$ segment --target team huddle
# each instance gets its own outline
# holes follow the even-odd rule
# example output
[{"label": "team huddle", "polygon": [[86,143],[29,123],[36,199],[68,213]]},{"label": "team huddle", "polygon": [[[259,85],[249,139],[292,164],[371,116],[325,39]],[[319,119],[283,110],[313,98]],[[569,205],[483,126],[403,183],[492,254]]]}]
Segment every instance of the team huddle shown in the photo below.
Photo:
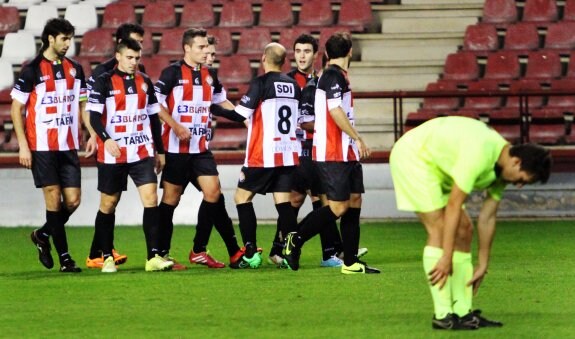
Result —
[{"label": "team huddle", "polygon": [[[86,156],[96,155],[100,203],[95,219],[95,232],[85,266],[107,273],[115,273],[128,257],[116,251],[114,233],[116,208],[129,176],[137,187],[144,209],[142,222],[147,248],[146,272],[187,269],[170,255],[174,212],[189,183],[204,194],[198,212],[196,232],[189,258],[190,263],[221,269],[227,265],[211,256],[207,248],[212,228],[220,234],[228,252],[231,269],[259,268],[264,261],[256,237],[257,219],[252,200],[255,194],[272,193],[278,216],[276,233],[267,261],[281,268],[297,271],[303,244],[317,234],[321,235],[322,267],[340,267],[342,274],[381,273],[360,259],[368,250],[359,246],[363,180],[361,160],[370,156],[369,148],[354,126],[353,96],[347,73],[352,55],[352,40],[348,33],[335,33],[325,43],[324,69],[318,72],[312,68],[319,49],[317,39],[304,33],[292,44],[297,67],[285,75],[280,72],[288,54],[285,47],[273,41],[266,46],[260,59],[265,73],[252,80],[245,94],[236,107],[228,99],[213,64],[217,42],[202,28],[191,28],[182,35],[183,58],[165,68],[154,85],[140,62],[144,30],[137,24],[123,24],[117,29],[115,57],[99,65],[86,80],[81,65],[65,56],[75,29],[66,19],[50,19],[42,32],[42,47],[37,57],[24,67],[13,90],[12,116],[19,145],[20,164],[32,170],[35,186],[42,189],[46,206],[46,223],[30,235],[43,265],[50,270],[55,265],[51,253],[50,236],[58,256],[61,272],[82,272],[70,255],[64,226],[81,201],[80,165],[78,160],[80,118],[91,136],[86,143]],[[536,144],[511,145],[480,121],[464,118],[437,118],[407,133],[395,144],[389,160],[399,209],[415,211],[429,234],[423,261],[435,307],[434,329],[469,329],[502,325],[473,312],[471,301],[486,272],[498,204],[505,186],[548,181],[551,162],[549,152]],[[213,136],[212,115],[243,123],[247,128],[245,159],[234,196],[242,242],[240,247],[226,209],[214,157],[208,146]],[[473,188],[488,192],[478,223],[480,246],[478,267],[474,274],[470,251],[473,225],[462,204]],[[313,210],[298,223],[298,212],[307,195],[312,200]],[[163,196],[158,204],[158,174]]]}]

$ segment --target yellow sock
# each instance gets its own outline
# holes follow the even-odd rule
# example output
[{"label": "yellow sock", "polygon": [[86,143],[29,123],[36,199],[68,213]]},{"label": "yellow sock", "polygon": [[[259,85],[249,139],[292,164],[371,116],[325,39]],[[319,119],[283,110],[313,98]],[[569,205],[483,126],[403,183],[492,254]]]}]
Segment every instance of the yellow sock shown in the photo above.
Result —
[{"label": "yellow sock", "polygon": [[466,252],[454,251],[452,262],[452,272],[451,290],[453,302],[453,309],[454,313],[461,317],[469,313],[472,309],[472,304],[473,292],[472,286],[466,286],[467,282],[470,281],[473,275],[473,267],[471,257],[471,253]]},{"label": "yellow sock", "polygon": [[432,286],[428,279],[429,279],[428,273],[433,269],[443,254],[443,250],[441,248],[426,246],[423,253],[423,265],[425,273],[425,277],[428,282],[434,305],[435,319],[444,319],[449,313],[453,313],[452,307],[451,288],[451,278],[448,277],[445,284],[441,290],[439,289],[439,285]]}]

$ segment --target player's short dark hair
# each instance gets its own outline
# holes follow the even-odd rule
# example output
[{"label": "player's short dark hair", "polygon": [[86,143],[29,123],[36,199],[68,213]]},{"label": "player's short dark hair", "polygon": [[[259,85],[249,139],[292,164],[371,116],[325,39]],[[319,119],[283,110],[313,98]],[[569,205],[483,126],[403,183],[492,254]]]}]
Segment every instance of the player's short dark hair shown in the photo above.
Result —
[{"label": "player's short dark hair", "polygon": [[319,44],[318,45],[318,40],[311,35],[307,34],[304,33],[297,37],[293,45],[293,49],[295,50],[295,45],[299,43],[300,44],[311,44],[313,49],[313,53],[314,53],[318,52],[318,48]]},{"label": "player's short dark hair", "polygon": [[60,34],[69,35],[74,35],[75,31],[74,27],[68,20],[61,18],[52,18],[47,21],[45,25],[41,36],[42,46],[42,50],[46,50],[49,45],[49,36],[53,36],[54,38]]},{"label": "player's short dark hair", "polygon": [[185,31],[182,38],[182,48],[186,45],[191,45],[194,38],[199,36],[200,37],[207,37],[207,32],[205,29],[201,28],[192,28]]},{"label": "player's short dark hair", "polygon": [[548,181],[552,164],[552,158],[549,150],[539,145],[532,143],[513,145],[510,149],[509,154],[513,157],[518,157],[521,161],[521,169],[533,176],[533,182],[538,182],[545,183]]},{"label": "player's short dark hair", "polygon": [[207,35],[208,44],[211,45],[217,45],[218,43],[218,41],[216,37],[212,35]]},{"label": "player's short dark hair", "polygon": [[122,39],[116,46],[116,52],[120,52],[125,49],[127,48],[136,51],[136,52],[141,51],[142,47],[140,43],[137,41],[131,38],[125,38],[127,39]]},{"label": "player's short dark hair", "polygon": [[351,35],[346,32],[337,32],[328,38],[325,45],[326,52],[329,59],[334,59],[344,57],[348,54],[352,47],[352,42]]},{"label": "player's short dark hair", "polygon": [[120,40],[124,40],[130,38],[131,33],[135,33],[138,34],[142,36],[146,33],[144,29],[141,25],[134,23],[125,23],[121,25],[120,25],[116,31],[115,38],[117,44]]}]

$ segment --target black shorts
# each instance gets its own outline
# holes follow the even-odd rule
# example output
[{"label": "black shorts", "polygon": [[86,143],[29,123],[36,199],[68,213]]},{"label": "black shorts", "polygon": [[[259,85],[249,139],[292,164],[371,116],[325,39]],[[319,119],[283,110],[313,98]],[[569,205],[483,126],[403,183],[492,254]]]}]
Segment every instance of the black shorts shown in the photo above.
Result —
[{"label": "black shorts", "polygon": [[350,193],[364,193],[363,176],[362,166],[360,162],[355,161],[353,162],[316,162],[316,166],[324,191],[327,196],[328,200],[337,201],[346,201],[350,199]]},{"label": "black shorts", "polygon": [[295,170],[295,166],[286,166],[284,167],[267,168],[255,167],[242,167],[238,183],[238,187],[251,192],[261,194],[281,192],[291,192],[293,173]]},{"label": "black shorts", "polygon": [[139,161],[131,163],[113,164],[97,163],[98,175],[98,191],[111,195],[117,193],[127,190],[127,179],[129,175],[137,187],[151,183],[157,183],[157,177],[155,173],[155,158],[150,157]]},{"label": "black shorts", "polygon": [[161,180],[175,185],[182,186],[184,192],[187,185],[190,181],[200,192],[201,190],[196,179],[200,176],[217,176],[219,175],[214,157],[210,150],[199,154],[188,154],[166,153],[166,164],[164,168]]},{"label": "black shorts", "polygon": [[35,185],[38,188],[54,185],[58,185],[63,188],[70,187],[81,187],[81,175],[80,162],[76,150],[68,151],[32,151],[32,172]]},{"label": "black shorts", "polygon": [[296,168],[294,172],[292,187],[292,190],[298,192],[305,195],[307,191],[310,190],[313,196],[317,196],[323,193],[321,185],[321,181],[318,174],[315,164],[310,157],[305,156],[301,156],[299,159],[299,164]]}]

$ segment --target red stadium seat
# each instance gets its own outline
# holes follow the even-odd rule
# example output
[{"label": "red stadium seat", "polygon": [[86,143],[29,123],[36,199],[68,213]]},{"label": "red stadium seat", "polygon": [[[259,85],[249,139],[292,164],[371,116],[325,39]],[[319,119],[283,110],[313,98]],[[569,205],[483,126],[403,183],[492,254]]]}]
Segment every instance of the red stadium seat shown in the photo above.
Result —
[{"label": "red stadium seat", "polygon": [[141,62],[146,68],[146,73],[151,79],[153,83],[157,82],[161,73],[163,69],[170,65],[173,62],[180,59],[179,57],[175,56],[157,55],[149,57],[144,57]]},{"label": "red stadium seat", "polygon": [[251,59],[255,59],[259,60],[261,56],[266,45],[272,41],[270,32],[268,28],[262,28],[258,27],[256,28],[246,29],[241,31],[241,33],[237,51],[236,54],[248,56]]},{"label": "red stadium seat", "polygon": [[82,40],[79,56],[84,57],[97,57],[102,58],[110,57],[114,54],[115,46],[115,42],[113,37],[114,31],[109,29],[95,29],[87,32],[83,35]]},{"label": "red stadium seat", "polygon": [[154,44],[152,34],[151,32],[147,32],[149,33],[145,33],[143,39],[142,56],[149,56],[153,54],[154,54]]},{"label": "red stadium seat", "polygon": [[245,149],[247,141],[247,130],[242,124],[239,128],[227,127],[220,127],[218,121],[218,127],[215,129],[213,139],[209,142],[210,149],[217,150],[238,150]]},{"label": "red stadium seat", "polygon": [[557,53],[545,51],[539,51],[535,52],[531,52],[528,56],[528,60],[526,73],[524,78],[529,79],[551,80],[551,79],[560,77],[562,69],[560,57]]},{"label": "red stadium seat", "polygon": [[565,21],[575,21],[575,0],[565,0],[565,3],[563,12],[563,16],[562,20]]},{"label": "red stadium seat", "polygon": [[486,69],[484,76],[485,79],[495,79],[505,81],[510,81],[519,78],[520,74],[520,64],[517,55],[513,52],[502,51],[500,52],[496,52],[488,55]]},{"label": "red stadium seat", "polygon": [[338,25],[343,26],[350,27],[351,30],[355,32],[362,32],[372,24],[373,18],[371,7],[371,3],[367,0],[343,0],[340,8],[338,21]]},{"label": "red stadium seat", "polygon": [[136,17],[134,8],[131,3],[121,2],[116,2],[108,4],[104,9],[104,11],[101,28],[110,28],[117,29],[121,24],[126,23],[136,23]]},{"label": "red stadium seat", "polygon": [[215,26],[215,19],[213,7],[211,1],[196,1],[194,2],[187,2],[183,7],[182,14],[180,22],[180,27],[202,27],[207,28]]},{"label": "red stadium seat", "polygon": [[563,113],[556,110],[560,115],[554,116],[549,116],[548,113],[549,109],[545,110],[533,111],[531,115],[531,122],[529,126],[529,141],[545,145],[556,145],[565,143],[566,126],[563,120]]},{"label": "red stadium seat", "polygon": [[431,110],[421,109],[416,112],[412,112],[407,115],[405,122],[406,129],[408,130],[436,117],[440,116],[441,110]]},{"label": "red stadium seat", "polygon": [[287,1],[264,1],[262,4],[259,21],[259,26],[268,27],[288,27],[293,25],[294,21],[292,10],[291,3]]},{"label": "red stadium seat", "polygon": [[0,21],[0,37],[4,37],[7,33],[12,32],[17,32],[20,28],[20,19],[18,9],[17,7],[12,7],[8,6],[4,7],[0,6],[0,18],[2,18]]},{"label": "red stadium seat", "polygon": [[166,1],[156,2],[150,3],[146,5],[142,19],[142,26],[147,30],[154,32],[160,32],[163,30],[175,27],[176,25],[176,17],[175,8],[173,4]]},{"label": "red stadium seat", "polygon": [[[513,81],[510,85],[509,91],[513,93],[535,91],[540,91],[542,88],[540,83],[536,80],[529,80],[521,79],[516,81]],[[537,108],[543,105],[543,96],[529,96],[528,101],[529,109],[533,108]],[[519,108],[519,97],[511,96],[507,98],[506,107],[511,108]]]},{"label": "red stadium seat", "polygon": [[499,45],[498,40],[497,31],[495,26],[486,24],[480,24],[476,25],[471,25],[466,28],[465,36],[464,39],[463,50],[471,51],[478,55],[485,55],[493,51],[497,50]]},{"label": "red stadium seat", "polygon": [[445,63],[443,75],[443,79],[448,80],[464,81],[473,80],[477,79],[479,72],[479,67],[477,63],[476,57],[473,53],[469,52],[461,52],[457,53],[453,53],[448,55]]},{"label": "red stadium seat", "polygon": [[543,23],[556,21],[558,18],[558,11],[556,3],[556,0],[526,0],[524,7],[522,21],[529,22],[543,22]]},{"label": "red stadium seat", "polygon": [[298,26],[314,26],[319,27],[332,25],[334,22],[334,18],[333,13],[331,8],[331,4],[329,0],[310,0],[302,3],[301,10],[299,15],[299,19]]},{"label": "red stadium seat", "polygon": [[513,23],[517,21],[518,17],[517,7],[515,0],[485,0],[483,8],[483,13],[482,22],[487,23],[492,23],[498,25],[504,25]]},{"label": "red stadium seat", "polygon": [[[568,95],[564,96],[549,96],[547,106],[550,107],[556,107],[567,108],[571,110],[571,111],[575,110],[575,95]],[[575,79],[561,79],[559,80],[555,80],[551,82],[551,90],[571,90],[575,93]]]},{"label": "red stadium seat", "polygon": [[559,22],[548,25],[547,32],[545,42],[545,49],[554,49],[563,54],[568,54],[571,50],[575,49],[575,22]]},{"label": "red stadium seat", "polygon": [[512,144],[518,144],[521,140],[521,133],[519,124],[503,124],[489,123],[489,125],[499,133],[503,137]]},{"label": "red stadium seat", "polygon": [[539,48],[539,37],[538,33],[537,28],[534,23],[518,23],[508,26],[505,37],[504,49],[509,50],[523,51],[534,50]]},{"label": "red stadium seat", "polygon": [[[455,109],[459,107],[459,98],[424,98],[422,107],[425,109],[433,109],[450,110]],[[449,82],[440,82],[438,83],[429,83],[426,88],[426,92],[453,92],[457,91],[457,87],[455,83]]]},{"label": "red stadium seat", "polygon": [[219,60],[218,75],[220,80],[226,88],[233,87],[232,83],[233,84],[245,84],[250,82],[253,76],[252,70],[251,68],[249,59],[247,57],[237,56],[233,56],[231,57],[221,57]]},{"label": "red stadium seat", "polygon": [[574,52],[570,54],[569,63],[568,65],[566,77],[569,78],[575,78],[575,52]]},{"label": "red stadium seat", "polygon": [[[474,109],[490,110],[498,108],[501,106],[501,97],[497,96],[490,96],[486,97],[466,97],[465,100],[464,107]],[[476,82],[470,82],[468,85],[468,92],[491,92],[499,90],[499,86],[497,81],[489,80],[480,80]]]},{"label": "red stadium seat", "polygon": [[231,1],[223,4],[219,25],[221,27],[251,27],[254,22],[254,17],[251,2],[245,1]]},{"label": "red stadium seat", "polygon": [[233,44],[231,32],[229,29],[210,29],[207,34],[213,35],[217,40],[217,54],[224,56],[230,55],[234,53],[234,49]]},{"label": "red stadium seat", "polygon": [[165,30],[162,34],[160,42],[159,49],[157,53],[159,55],[174,55],[183,56],[182,39],[183,34],[186,29],[174,28],[173,29]]}]

